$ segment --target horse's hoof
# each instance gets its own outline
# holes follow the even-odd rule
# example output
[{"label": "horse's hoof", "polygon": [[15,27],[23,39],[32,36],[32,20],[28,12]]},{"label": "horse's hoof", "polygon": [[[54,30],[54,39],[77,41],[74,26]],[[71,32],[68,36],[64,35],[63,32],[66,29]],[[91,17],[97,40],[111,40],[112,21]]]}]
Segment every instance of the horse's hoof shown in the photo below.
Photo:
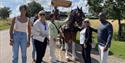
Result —
[{"label": "horse's hoof", "polygon": [[74,61],[79,61],[79,59],[77,58],[72,58],[72,61],[76,62]]},{"label": "horse's hoof", "polygon": [[63,49],[60,50],[65,51],[64,47]]},{"label": "horse's hoof", "polygon": [[68,58],[66,58],[66,61],[68,62],[72,61]]}]

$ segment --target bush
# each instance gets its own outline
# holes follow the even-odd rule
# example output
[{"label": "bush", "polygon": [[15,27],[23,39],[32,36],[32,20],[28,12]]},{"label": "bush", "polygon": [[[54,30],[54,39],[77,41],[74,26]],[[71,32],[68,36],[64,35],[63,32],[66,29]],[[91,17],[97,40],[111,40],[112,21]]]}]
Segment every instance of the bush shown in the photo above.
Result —
[{"label": "bush", "polygon": [[115,39],[113,40],[124,41],[125,41],[125,35],[124,37],[125,33],[122,33],[122,36],[119,36],[118,33],[114,32],[113,38]]}]

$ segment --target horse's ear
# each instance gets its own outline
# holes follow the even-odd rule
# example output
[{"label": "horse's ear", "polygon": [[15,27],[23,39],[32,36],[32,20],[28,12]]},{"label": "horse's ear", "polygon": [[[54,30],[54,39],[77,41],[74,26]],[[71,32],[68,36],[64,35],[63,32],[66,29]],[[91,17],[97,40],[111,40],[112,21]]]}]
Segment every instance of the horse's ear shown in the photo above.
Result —
[{"label": "horse's ear", "polygon": [[78,11],[79,9],[79,7],[77,6]]},{"label": "horse's ear", "polygon": [[82,7],[79,9],[82,10]]}]

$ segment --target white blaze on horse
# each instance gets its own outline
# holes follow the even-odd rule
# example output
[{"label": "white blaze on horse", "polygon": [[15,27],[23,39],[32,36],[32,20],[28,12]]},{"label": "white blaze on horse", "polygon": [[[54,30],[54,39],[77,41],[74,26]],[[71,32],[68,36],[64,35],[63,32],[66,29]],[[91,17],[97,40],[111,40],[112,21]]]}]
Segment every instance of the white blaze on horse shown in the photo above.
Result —
[{"label": "white blaze on horse", "polygon": [[82,10],[82,8],[79,9],[79,8],[76,9],[71,11],[71,12],[66,23],[62,26],[61,27],[60,29],[64,37],[63,38],[65,42],[65,52],[66,50],[65,55],[66,59],[69,60],[69,56],[68,51],[70,48],[71,46],[72,54],[72,60],[74,60],[78,57],[76,57],[75,48],[75,44],[77,32],[80,31],[80,27],[82,26],[82,21],[84,20],[85,16]]}]

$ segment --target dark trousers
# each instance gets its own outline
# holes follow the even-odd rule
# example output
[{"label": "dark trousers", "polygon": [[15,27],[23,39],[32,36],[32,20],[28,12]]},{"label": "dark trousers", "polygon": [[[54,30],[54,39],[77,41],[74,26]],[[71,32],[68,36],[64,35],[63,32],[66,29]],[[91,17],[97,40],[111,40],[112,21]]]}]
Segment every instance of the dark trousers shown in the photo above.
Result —
[{"label": "dark trousers", "polygon": [[34,40],[34,42],[36,50],[37,58],[36,59],[36,63],[41,63],[43,61],[43,57],[44,57],[47,45],[47,41],[41,42],[37,40]]},{"label": "dark trousers", "polygon": [[82,44],[82,55],[85,63],[91,63],[91,47],[92,49],[91,45],[87,45],[87,47],[85,49]]}]

